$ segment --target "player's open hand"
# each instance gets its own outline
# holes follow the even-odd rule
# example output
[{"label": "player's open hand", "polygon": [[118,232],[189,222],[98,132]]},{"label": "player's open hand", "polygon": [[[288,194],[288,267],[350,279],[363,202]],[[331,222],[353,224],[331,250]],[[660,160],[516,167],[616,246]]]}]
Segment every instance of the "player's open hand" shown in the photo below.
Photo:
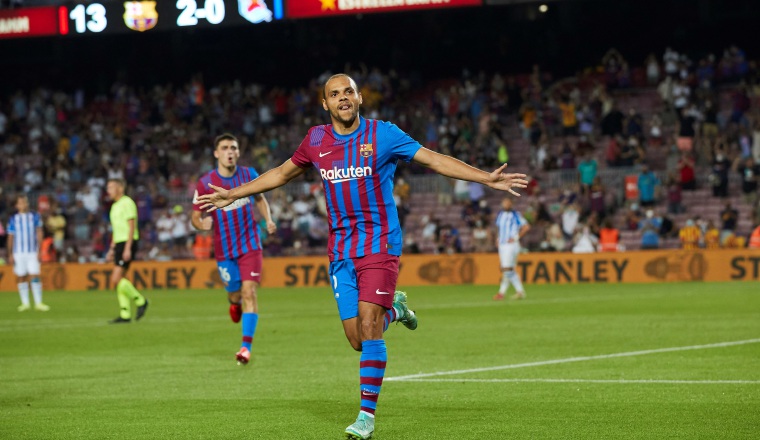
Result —
[{"label": "player's open hand", "polygon": [[513,188],[527,188],[528,181],[523,178],[528,177],[524,174],[514,173],[504,173],[504,170],[508,167],[506,163],[500,167],[491,173],[490,172],[488,186],[495,189],[508,192],[520,198],[520,194],[516,192]]},{"label": "player's open hand", "polygon": [[230,196],[230,191],[209,183],[208,185],[214,192],[209,194],[199,195],[194,202],[197,205],[199,205],[200,209],[209,212],[213,211],[220,208],[223,208],[229,205],[234,201]]}]

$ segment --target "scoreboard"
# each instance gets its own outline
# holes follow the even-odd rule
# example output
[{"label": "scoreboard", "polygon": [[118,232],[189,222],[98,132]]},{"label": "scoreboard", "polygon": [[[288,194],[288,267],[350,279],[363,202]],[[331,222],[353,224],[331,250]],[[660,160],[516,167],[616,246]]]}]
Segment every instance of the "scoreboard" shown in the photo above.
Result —
[{"label": "scoreboard", "polygon": [[52,0],[54,4],[47,6],[7,10],[0,10],[0,39],[46,36],[71,36],[108,34],[141,33],[193,28],[215,28],[231,26],[252,26],[288,18],[293,19],[326,17],[340,15],[376,13],[473,6],[481,6],[484,0],[139,0],[135,1],[113,0]]},{"label": "scoreboard", "polygon": [[185,28],[208,28],[238,25],[256,25],[282,19],[284,15],[283,0],[227,0],[125,1],[103,0],[101,1],[80,1],[68,2],[64,5],[8,10],[0,10],[0,38],[12,38],[38,36],[70,36],[94,34],[114,34],[136,32],[142,33]]}]

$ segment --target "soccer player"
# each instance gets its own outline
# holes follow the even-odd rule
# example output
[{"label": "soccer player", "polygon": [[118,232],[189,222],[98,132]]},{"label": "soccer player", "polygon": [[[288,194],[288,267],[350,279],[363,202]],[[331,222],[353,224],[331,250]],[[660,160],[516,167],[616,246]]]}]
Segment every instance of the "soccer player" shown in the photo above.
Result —
[{"label": "soccer player", "polygon": [[359,367],[361,408],[356,421],[344,430],[348,439],[369,439],[374,431],[376,407],[385,371],[387,355],[383,333],[391,322],[398,321],[413,331],[417,326],[417,317],[406,305],[406,294],[395,291],[398,274],[399,258],[403,244],[401,229],[393,196],[393,179],[398,160],[413,161],[451,178],[477,182],[518,195],[512,188],[525,188],[524,174],[505,174],[506,163],[491,173],[477,169],[451,157],[427,150],[392,123],[362,118],[359,114],[362,97],[354,80],[346,74],[336,74],[324,83],[322,107],[330,114],[331,124],[312,127],[292,157],[253,181],[232,189],[209,185],[214,192],[198,197],[200,209],[212,211],[229,205],[238,199],[280,187],[314,167],[318,170],[322,180],[327,205],[330,234],[328,242],[329,270],[334,295],[346,337],[353,348],[361,353]]},{"label": "soccer player", "polygon": [[42,302],[42,284],[40,278],[40,266],[39,253],[43,235],[41,218],[38,212],[30,212],[28,199],[26,195],[18,195],[15,205],[18,212],[10,218],[7,230],[8,237],[7,244],[9,263],[13,266],[21,301],[18,311],[22,312],[30,309],[29,289],[30,284],[35,304],[35,310],[42,311],[48,311],[50,307]]},{"label": "soccer player", "polygon": [[517,259],[520,249],[520,245],[519,241],[529,230],[530,226],[524,217],[518,212],[513,209],[513,200],[505,197],[502,201],[502,210],[497,214],[496,223],[498,238],[498,250],[502,275],[498,293],[494,296],[494,300],[503,300],[510,284],[514,285],[516,292],[511,299],[521,299],[525,298],[525,292],[518,273],[515,271]]},{"label": "soccer player", "polygon": [[140,320],[144,315],[148,307],[148,301],[125,276],[138,248],[139,232],[137,228],[137,208],[135,203],[129,196],[125,195],[125,181],[116,177],[107,181],[106,190],[108,195],[113,201],[109,214],[112,230],[112,237],[111,244],[106,256],[107,261],[116,263],[111,274],[110,283],[116,288],[120,311],[119,316],[109,322],[114,324],[131,323],[131,300],[134,300],[136,307],[136,320]]},{"label": "soccer player", "polygon": [[[213,226],[215,255],[220,276],[225,286],[230,304],[230,314],[232,321],[236,323],[242,321],[242,342],[240,350],[236,354],[238,363],[245,366],[250,360],[252,343],[258,320],[257,289],[260,283],[262,269],[262,248],[259,229],[254,216],[253,204],[266,221],[267,231],[271,234],[276,231],[276,225],[272,219],[269,205],[263,194],[254,194],[253,197],[242,198],[233,204],[213,213],[213,216],[205,216],[198,205],[194,203],[191,221],[195,229],[210,231]],[[217,168],[207,173],[199,179],[196,189],[195,198],[211,192],[210,184],[227,189],[247,183],[257,178],[259,174],[254,168],[237,166],[240,155],[239,142],[235,136],[225,132],[214,140],[214,156],[217,160]]]}]

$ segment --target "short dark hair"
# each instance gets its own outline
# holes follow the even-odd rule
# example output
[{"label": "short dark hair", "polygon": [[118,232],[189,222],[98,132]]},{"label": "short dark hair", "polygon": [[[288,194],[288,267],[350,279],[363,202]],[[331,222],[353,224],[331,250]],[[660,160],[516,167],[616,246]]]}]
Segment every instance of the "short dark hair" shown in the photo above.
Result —
[{"label": "short dark hair", "polygon": [[216,149],[221,141],[226,140],[234,141],[235,142],[240,143],[238,139],[232,134],[227,132],[217,136],[214,141],[214,149]]},{"label": "short dark hair", "polygon": [[[347,74],[343,73],[339,73],[331,76],[325,81],[322,87],[323,95],[323,99],[326,99],[326,87],[328,82],[335,78],[340,77],[346,77],[350,79],[356,86],[356,81],[350,76]],[[358,89],[358,84],[357,87]]]}]

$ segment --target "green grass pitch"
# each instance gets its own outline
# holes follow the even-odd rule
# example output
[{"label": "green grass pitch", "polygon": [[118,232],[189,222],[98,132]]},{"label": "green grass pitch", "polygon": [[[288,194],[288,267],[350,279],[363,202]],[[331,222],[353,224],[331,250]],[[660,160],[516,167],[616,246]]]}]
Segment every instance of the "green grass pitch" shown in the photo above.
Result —
[{"label": "green grass pitch", "polygon": [[[449,286],[408,288],[410,306],[418,312],[421,327],[413,332],[395,324],[386,334],[390,357],[378,408],[375,439],[760,439],[760,289],[757,283],[686,283],[682,284],[528,286],[529,298],[518,302],[493,302],[494,286]],[[346,342],[329,288],[260,289],[261,314],[254,344],[252,366],[237,366],[233,356],[239,347],[240,327],[229,320],[223,291],[149,291],[150,309],[141,323],[107,325],[118,312],[115,292],[44,293],[51,312],[17,312],[18,294],[0,294],[0,439],[339,439],[358,411],[358,356]]]}]

